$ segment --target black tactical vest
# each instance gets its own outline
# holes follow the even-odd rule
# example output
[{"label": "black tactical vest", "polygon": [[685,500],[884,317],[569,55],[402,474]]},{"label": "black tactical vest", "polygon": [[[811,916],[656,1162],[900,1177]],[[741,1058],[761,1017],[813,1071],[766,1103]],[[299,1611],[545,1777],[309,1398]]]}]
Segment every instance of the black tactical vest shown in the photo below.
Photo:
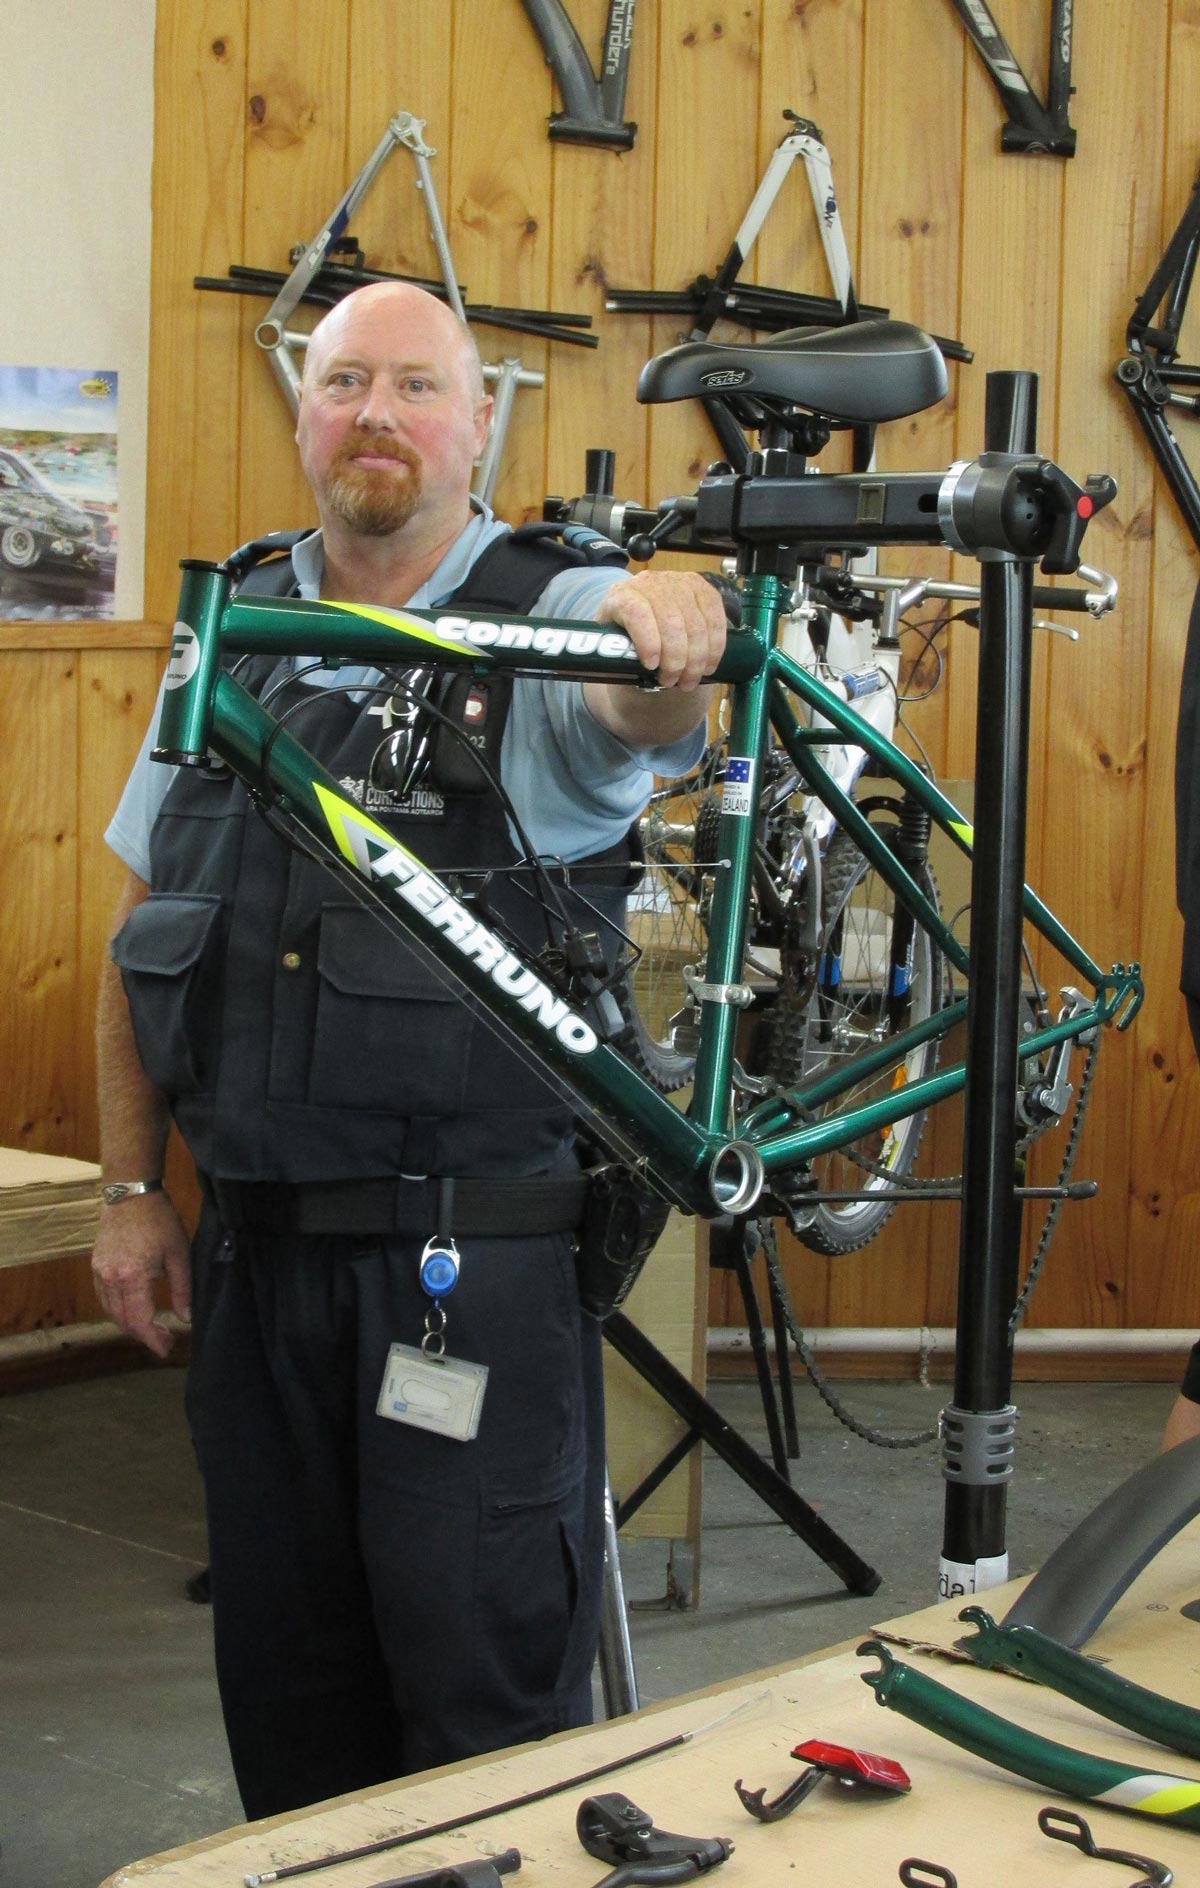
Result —
[{"label": "black tactical vest", "polygon": [[[200,1171],[218,1179],[305,1182],[414,1174],[533,1175],[560,1164],[572,1137],[571,1111],[511,1047],[327,871],[294,851],[250,807],[244,787],[228,773],[180,770],[168,791],[151,838],[151,891],[114,940],[142,1064],[164,1093]],[[433,777],[400,806],[371,786],[371,761],[384,736],[377,706],[295,681],[272,701],[275,715],[300,701],[287,727],[373,816],[451,882],[463,870],[468,891],[490,870],[480,915],[502,916],[536,949],[547,940],[542,908],[503,870],[517,859],[497,796],[457,790]],[[571,881],[620,928],[632,865],[624,844],[571,868]],[[527,609],[551,575],[540,545],[527,577],[529,601],[506,606]],[[268,658],[242,679],[258,694],[282,675]],[[500,607],[468,582],[452,600],[465,607]],[[604,931],[573,891],[565,897],[582,929]],[[507,714],[507,694],[486,711]]]}]

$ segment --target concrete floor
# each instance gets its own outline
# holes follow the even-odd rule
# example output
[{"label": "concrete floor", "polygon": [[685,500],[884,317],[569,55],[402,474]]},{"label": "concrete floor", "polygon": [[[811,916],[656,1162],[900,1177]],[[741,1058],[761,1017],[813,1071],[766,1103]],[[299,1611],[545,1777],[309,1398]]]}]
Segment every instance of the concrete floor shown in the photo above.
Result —
[{"label": "concrete floor", "polygon": [[[227,1762],[210,1663],[210,1613],[185,1598],[184,1581],[206,1558],[201,1494],[182,1419],[182,1376],[169,1367],[13,1395],[0,1402],[0,1560],[3,1600],[0,1646],[4,1707],[0,1715],[0,1879],[14,1888],[93,1888],[120,1865],[239,1822],[240,1808]],[[792,1479],[830,1524],[884,1575],[874,1598],[849,1597],[821,1562],[719,1461],[706,1462],[700,1608],[683,1612],[667,1604],[667,1543],[631,1540],[621,1554],[641,1703],[647,1704],[825,1646],[934,1599],[943,1497],[934,1447],[898,1452],[870,1447],[845,1432],[805,1384],[799,1393],[800,1460]],[[1033,1570],[1094,1505],[1154,1451],[1173,1392],[1163,1385],[1020,1385],[1017,1472],[1010,1491],[1008,1540],[1013,1574]],[[930,1425],[947,1392],[910,1383],[843,1385],[860,1418],[901,1431]],[[755,1386],[738,1382],[712,1386],[713,1402],[749,1440],[766,1447]]]}]

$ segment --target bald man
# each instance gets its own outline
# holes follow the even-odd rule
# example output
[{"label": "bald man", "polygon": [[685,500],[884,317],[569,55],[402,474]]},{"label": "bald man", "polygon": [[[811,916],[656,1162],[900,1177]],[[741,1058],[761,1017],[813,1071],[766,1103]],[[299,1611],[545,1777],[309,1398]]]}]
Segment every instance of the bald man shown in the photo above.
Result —
[{"label": "bald man", "polygon": [[[256,816],[236,779],[150,764],[150,732],[106,837],[128,868],[99,1005],[102,1159],[108,1189],[93,1261],[99,1297],[117,1323],[162,1357],[171,1344],[153,1295],[164,1275],[175,1311],[192,1319],[187,1411],[207,1496],[217,1672],[233,1764],[248,1817],[259,1817],[589,1721],[602,1566],[603,1429],[598,1325],[579,1310],[572,1255],[584,1204],[570,1114],[559,1098],[334,881]],[[391,606],[499,608],[517,589],[531,614],[621,624],[661,683],[658,693],[535,680],[446,693],[446,678],[415,670],[390,708],[405,727],[430,699],[486,746],[533,851],[567,862],[617,933],[630,876],[628,835],[657,773],[686,771],[702,747],[708,691],[698,686],[724,647],[725,620],[716,592],[696,575],[628,574],[514,538],[469,491],[491,412],[471,335],[440,302],[411,287],[387,284],[358,290],[324,318],[307,352],[296,438],[320,525],[248,575],[244,589]],[[396,769],[375,671],[316,672],[263,657],[243,675],[352,794],[442,873],[488,875],[489,908],[536,948],[541,915],[506,872],[520,856],[505,809],[440,734]],[[206,1204],[192,1249],[160,1179],[172,1115],[195,1158]],[[421,1285],[426,1244],[451,1239],[461,1259],[457,1283],[438,1306]],[[427,1427],[430,1373],[478,1418]]]}]

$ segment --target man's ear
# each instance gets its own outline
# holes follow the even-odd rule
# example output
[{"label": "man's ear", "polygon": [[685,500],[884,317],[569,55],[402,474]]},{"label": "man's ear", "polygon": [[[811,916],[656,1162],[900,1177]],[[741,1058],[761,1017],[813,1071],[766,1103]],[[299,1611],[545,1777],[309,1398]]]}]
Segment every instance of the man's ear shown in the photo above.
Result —
[{"label": "man's ear", "polygon": [[494,409],[494,399],[489,395],[484,395],[476,407],[474,416],[476,440],[476,464],[481,456],[486,446]]}]

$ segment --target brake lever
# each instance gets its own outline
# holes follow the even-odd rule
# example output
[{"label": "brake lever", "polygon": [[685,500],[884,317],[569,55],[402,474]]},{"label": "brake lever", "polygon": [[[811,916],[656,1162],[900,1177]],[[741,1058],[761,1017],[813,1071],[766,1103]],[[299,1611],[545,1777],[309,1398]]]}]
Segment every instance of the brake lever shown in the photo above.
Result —
[{"label": "brake lever", "polygon": [[627,1888],[628,1884],[668,1884],[687,1881],[723,1863],[733,1851],[733,1843],[725,1838],[695,1838],[655,1829],[651,1817],[621,1793],[608,1793],[584,1799],[577,1812],[576,1827],[580,1842],[589,1855],[616,1865],[595,1888]]}]

